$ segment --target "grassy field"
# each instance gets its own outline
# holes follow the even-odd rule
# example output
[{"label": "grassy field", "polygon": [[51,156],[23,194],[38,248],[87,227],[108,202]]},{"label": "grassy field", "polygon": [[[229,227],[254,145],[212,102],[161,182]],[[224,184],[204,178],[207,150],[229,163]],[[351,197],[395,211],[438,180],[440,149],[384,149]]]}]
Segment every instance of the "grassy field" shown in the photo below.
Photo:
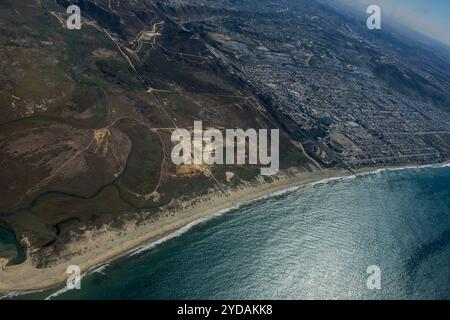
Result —
[{"label": "grassy field", "polygon": [[122,193],[131,195],[136,194],[145,196],[155,191],[160,179],[161,165],[164,157],[161,143],[157,134],[150,131],[144,126],[132,120],[126,119],[118,122],[117,127],[123,132],[128,135],[132,142],[132,149],[130,153],[124,173],[116,182]]}]

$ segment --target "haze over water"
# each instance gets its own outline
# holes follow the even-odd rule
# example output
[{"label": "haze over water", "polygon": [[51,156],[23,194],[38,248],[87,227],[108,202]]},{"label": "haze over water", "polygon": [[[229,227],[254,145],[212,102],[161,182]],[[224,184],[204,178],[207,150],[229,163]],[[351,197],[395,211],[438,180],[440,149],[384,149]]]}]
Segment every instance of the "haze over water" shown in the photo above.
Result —
[{"label": "haze over water", "polygon": [[[120,259],[89,275],[82,282],[82,290],[63,293],[56,298],[69,299],[304,299],[320,298],[359,299],[450,298],[450,167],[382,172],[320,184],[306,186],[294,191],[255,202],[198,225],[182,235],[137,255]],[[368,275],[366,271],[371,264],[381,267],[381,290],[368,290],[366,284]],[[45,298],[53,292],[46,292],[26,296],[30,298]]]}]

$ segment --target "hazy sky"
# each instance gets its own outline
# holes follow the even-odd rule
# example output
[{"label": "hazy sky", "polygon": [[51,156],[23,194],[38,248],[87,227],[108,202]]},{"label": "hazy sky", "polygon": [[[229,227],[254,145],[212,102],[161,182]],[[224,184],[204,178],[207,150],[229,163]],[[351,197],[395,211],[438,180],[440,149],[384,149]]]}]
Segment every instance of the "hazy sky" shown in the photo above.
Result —
[{"label": "hazy sky", "polygon": [[450,0],[343,0],[347,3],[351,3],[360,6],[364,5],[377,4],[381,7],[382,13],[387,19],[393,19],[409,27],[420,31],[449,45],[450,45]]}]

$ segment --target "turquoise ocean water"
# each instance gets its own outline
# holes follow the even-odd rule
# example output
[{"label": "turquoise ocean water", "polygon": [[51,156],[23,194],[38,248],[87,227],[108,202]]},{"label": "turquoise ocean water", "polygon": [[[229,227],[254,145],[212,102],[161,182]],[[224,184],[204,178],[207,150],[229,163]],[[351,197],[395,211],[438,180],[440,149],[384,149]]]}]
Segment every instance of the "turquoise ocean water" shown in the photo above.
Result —
[{"label": "turquoise ocean water", "polygon": [[[378,172],[350,178],[309,185],[287,193],[256,201],[194,226],[188,231],[159,244],[105,265],[89,273],[82,281],[82,290],[68,291],[54,290],[15,297],[41,299],[51,296],[56,299],[313,299],[317,298],[344,299],[450,299],[450,168],[428,168]],[[367,289],[367,266],[377,265],[381,271],[381,290]]]}]

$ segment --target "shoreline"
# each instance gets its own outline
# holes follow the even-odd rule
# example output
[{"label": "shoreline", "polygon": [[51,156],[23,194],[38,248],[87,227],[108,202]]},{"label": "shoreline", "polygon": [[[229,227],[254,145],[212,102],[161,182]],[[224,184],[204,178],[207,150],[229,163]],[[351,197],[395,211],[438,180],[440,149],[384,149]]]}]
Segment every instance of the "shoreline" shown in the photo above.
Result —
[{"label": "shoreline", "polygon": [[[122,257],[130,257],[151,249],[156,246],[170,239],[177,237],[186,232],[196,225],[218,217],[243,205],[252,203],[256,201],[294,191],[304,186],[320,184],[343,179],[381,172],[414,169],[450,167],[450,162],[440,164],[368,167],[355,170],[355,175],[344,169],[327,169],[310,172],[298,172],[291,176],[282,176],[273,182],[241,187],[235,190],[227,190],[226,196],[217,193],[196,198],[204,201],[191,207],[174,212],[162,211],[157,219],[136,225],[134,221],[130,221],[123,230],[111,229],[106,226],[100,229],[86,231],[82,239],[68,245],[67,254],[71,257],[68,260],[43,269],[34,268],[28,255],[26,261],[20,265],[6,267],[6,259],[0,259],[0,299],[30,293],[54,289],[66,282],[69,275],[66,271],[69,265],[79,265],[82,272],[82,278],[106,266],[111,262]],[[64,287],[47,298],[51,298],[65,291]]]}]

